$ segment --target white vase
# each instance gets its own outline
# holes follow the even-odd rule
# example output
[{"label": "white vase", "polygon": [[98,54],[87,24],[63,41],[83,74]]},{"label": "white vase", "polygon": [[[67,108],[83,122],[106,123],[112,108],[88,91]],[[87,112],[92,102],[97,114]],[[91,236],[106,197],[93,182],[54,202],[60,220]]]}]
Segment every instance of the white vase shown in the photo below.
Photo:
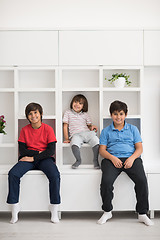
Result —
[{"label": "white vase", "polygon": [[118,79],[114,81],[114,86],[117,88],[124,88],[125,84],[125,78],[123,77],[119,77]]},{"label": "white vase", "polygon": [[0,134],[0,143],[4,142],[3,141],[3,135],[5,134],[1,133]]}]

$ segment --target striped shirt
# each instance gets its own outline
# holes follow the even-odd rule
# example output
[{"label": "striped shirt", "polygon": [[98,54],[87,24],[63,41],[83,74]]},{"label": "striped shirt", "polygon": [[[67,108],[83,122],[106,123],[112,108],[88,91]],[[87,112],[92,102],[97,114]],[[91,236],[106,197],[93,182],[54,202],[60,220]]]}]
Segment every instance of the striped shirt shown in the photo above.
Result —
[{"label": "striped shirt", "polygon": [[63,122],[63,123],[67,123],[69,126],[69,131],[70,139],[74,134],[86,131],[90,131],[88,127],[87,126],[87,125],[91,125],[92,123],[90,117],[87,112],[82,112],[78,113],[76,112],[72,109],[73,110],[68,110],[64,113]]}]

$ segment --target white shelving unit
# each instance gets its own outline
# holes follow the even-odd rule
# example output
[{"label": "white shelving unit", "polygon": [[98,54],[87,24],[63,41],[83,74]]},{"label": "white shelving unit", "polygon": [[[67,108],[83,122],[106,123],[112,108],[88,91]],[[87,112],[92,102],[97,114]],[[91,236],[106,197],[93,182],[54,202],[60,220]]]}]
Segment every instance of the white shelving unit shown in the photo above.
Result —
[{"label": "white shelving unit", "polygon": [[[9,207],[5,204],[7,193],[7,174],[9,169],[17,162],[18,154],[18,144],[17,142],[20,129],[28,123],[25,117],[24,110],[27,104],[33,101],[41,104],[44,110],[43,121],[52,126],[55,132],[57,140],[56,149],[56,162],[61,174],[61,194],[62,198],[61,211],[101,211],[100,185],[101,177],[101,171],[93,169],[92,159],[93,155],[91,147],[87,144],[84,144],[81,150],[82,156],[82,165],[76,170],[71,169],[71,166],[75,160],[71,151],[70,145],[63,143],[63,135],[62,118],[65,111],[69,108],[71,100],[73,96],[80,93],[87,97],[89,105],[89,111],[93,124],[97,125],[99,138],[102,129],[111,123],[111,119],[109,115],[109,106],[112,101],[119,100],[126,102],[129,109],[128,115],[126,121],[135,125],[138,127],[144,140],[144,162],[145,166],[150,160],[152,154],[149,153],[150,144],[152,144],[153,151],[156,155],[156,163],[159,162],[159,154],[156,148],[156,144],[151,143],[147,133],[158,142],[159,137],[158,133],[154,134],[148,127],[152,122],[145,111],[146,105],[155,112],[158,107],[159,91],[159,61],[156,52],[151,51],[149,46],[160,45],[155,38],[160,36],[158,31],[154,31],[153,36],[151,31],[52,31],[0,31],[0,72],[0,102],[2,103],[0,109],[0,115],[3,114],[7,123],[6,130],[7,134],[4,138],[4,142],[0,146],[0,190],[3,196],[0,200],[0,211],[6,211]],[[48,185],[44,175],[38,171],[31,171],[24,176],[22,181],[23,189],[20,197],[23,211],[48,210],[48,198],[46,198]],[[135,210],[135,199],[133,183],[123,173],[115,184],[115,189],[114,210]],[[131,86],[120,89],[116,88],[108,82],[105,78],[111,78],[111,75],[116,72],[130,74]],[[153,187],[160,175],[160,171],[153,177],[154,171],[146,173],[152,175],[148,177],[150,186]],[[28,194],[35,197],[35,203],[31,206]],[[130,200],[122,201],[125,191],[130,196]],[[35,183],[30,193],[26,192],[33,181]],[[154,87],[151,86],[152,75],[156,79]],[[38,191],[37,177],[43,190]],[[41,203],[37,205],[37,196],[42,199]],[[152,210],[154,210],[154,202],[152,196],[151,201]],[[156,209],[160,209],[159,202],[156,202]],[[155,192],[152,188],[151,193],[154,197]],[[149,96],[146,101],[146,91]],[[155,119],[156,127],[159,122]],[[41,39],[37,46],[37,39]],[[119,37],[119,41],[117,42],[117,33]],[[153,57],[153,64],[150,62]],[[26,39],[30,39],[29,44]],[[157,131],[154,125],[154,131]],[[156,94],[153,93],[155,88]]]},{"label": "white shelving unit", "polygon": [[[109,68],[100,66],[95,67],[91,66],[85,66],[81,67],[14,67],[11,69],[6,68],[5,76],[3,68],[1,71],[7,82],[12,76],[12,80],[6,88],[2,88],[2,95],[11,95],[16,104],[13,108],[14,108],[11,119],[14,119],[16,131],[12,137],[12,143],[4,144],[0,145],[3,156],[7,147],[9,147],[13,150],[8,152],[5,162],[2,160],[1,165],[6,163],[12,165],[17,161],[18,149],[17,141],[20,131],[20,129],[28,123],[25,117],[24,108],[30,102],[38,102],[43,106],[44,110],[43,121],[47,123],[53,127],[57,138],[56,161],[61,173],[62,183],[62,190],[63,201],[61,207],[61,211],[76,210],[90,210],[96,211],[100,210],[101,202],[99,192],[99,188],[101,176],[101,170],[94,170],[92,161],[93,155],[91,147],[85,143],[81,150],[82,158],[82,163],[78,170],[72,170],[71,166],[75,160],[69,144],[63,143],[62,117],[66,109],[68,109],[73,96],[80,93],[85,95],[88,100],[89,106],[89,113],[92,119],[92,122],[97,126],[99,130],[97,134],[99,138],[101,130],[111,122],[109,115],[108,109],[110,102],[116,99],[124,101],[128,103],[130,109],[127,121],[133,121],[140,129],[141,121],[140,101],[141,91],[141,75],[142,67],[137,67],[133,68],[127,67],[113,66]],[[97,195],[99,204],[95,208],[95,203],[89,205],[83,205],[75,200],[76,203],[71,210],[69,202],[67,207],[68,197],[66,194],[66,188],[70,188],[71,181],[73,189],[80,181],[82,185],[82,178],[86,185],[83,193],[87,195],[93,191],[88,190],[95,187],[91,184],[96,181],[96,187],[92,194]],[[110,86],[105,79],[105,77],[110,77],[112,73],[117,72],[126,72],[131,75],[132,85],[120,90]],[[75,199],[79,190],[75,188]],[[119,209],[121,207],[117,205],[114,209]],[[9,86],[12,91],[8,92]],[[87,179],[92,179],[92,182],[91,182]],[[14,152],[14,159],[12,151]],[[9,101],[13,104],[12,100]]]}]

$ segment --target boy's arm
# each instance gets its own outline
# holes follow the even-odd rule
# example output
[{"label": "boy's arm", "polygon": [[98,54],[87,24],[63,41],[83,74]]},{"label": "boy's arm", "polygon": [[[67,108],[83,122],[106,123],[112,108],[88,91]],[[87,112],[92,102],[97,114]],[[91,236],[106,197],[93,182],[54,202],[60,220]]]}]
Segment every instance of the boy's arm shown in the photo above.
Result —
[{"label": "boy's arm", "polygon": [[26,156],[21,158],[19,161],[23,161],[32,162],[34,161],[36,164],[39,160],[43,160],[43,159],[51,157],[55,152],[55,142],[50,142],[52,143],[48,143],[46,150],[39,152],[39,154],[37,155],[31,156],[33,157],[29,156]]},{"label": "boy's arm", "polygon": [[122,168],[123,165],[121,160],[118,158],[109,153],[106,149],[107,149],[107,146],[105,145],[100,145],[99,149],[100,155],[106,159],[108,159],[113,163],[116,168]]},{"label": "boy's arm", "polygon": [[67,123],[63,123],[63,129],[64,139],[64,143],[69,143],[70,142],[68,132],[68,124]]},{"label": "boy's arm", "polygon": [[28,149],[26,143],[20,142],[19,140],[18,145],[19,143],[19,148],[20,158],[19,159],[26,156],[31,157],[32,157],[39,154],[39,152],[38,151],[30,150]]},{"label": "boy's arm", "polygon": [[125,169],[130,168],[131,168],[136,158],[137,158],[142,154],[143,150],[142,142],[137,142],[139,143],[135,143],[135,151],[124,163],[124,167]]}]

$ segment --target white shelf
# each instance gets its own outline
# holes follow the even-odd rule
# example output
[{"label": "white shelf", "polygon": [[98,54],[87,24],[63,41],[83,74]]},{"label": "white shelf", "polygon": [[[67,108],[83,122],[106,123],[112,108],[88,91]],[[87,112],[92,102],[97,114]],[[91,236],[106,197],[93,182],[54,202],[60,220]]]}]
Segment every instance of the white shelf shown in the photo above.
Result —
[{"label": "white shelf", "polygon": [[60,168],[61,175],[62,174],[67,174],[65,175],[69,174],[76,175],[78,174],[79,175],[83,174],[81,175],[86,174],[101,174],[100,169],[94,169],[94,166],[92,165],[86,165],[82,164],[77,168],[79,169],[72,169],[72,165],[66,165]]},{"label": "white shelf", "polygon": [[128,70],[142,70],[143,69],[143,65],[132,65],[134,66],[130,65],[117,65],[105,66],[104,64],[103,68],[104,72],[106,70],[115,70],[113,71],[118,70],[125,70],[123,71]]},{"label": "white shelf", "polygon": [[[140,115],[127,115],[126,119],[141,119],[142,116]],[[109,115],[105,116],[103,116],[103,119],[111,119],[111,116]]]},{"label": "white shelf", "polygon": [[57,90],[54,88],[20,88],[19,87],[18,92],[54,92]]},{"label": "white shelf", "polygon": [[126,87],[122,88],[108,87],[104,87],[103,90],[105,92],[112,92],[110,91],[119,92],[140,92],[141,90],[141,88],[136,88]]},{"label": "white shelf", "polygon": [[11,148],[15,147],[15,143],[0,143],[0,148]]},{"label": "white shelf", "polygon": [[63,87],[62,91],[65,92],[84,92],[89,91],[90,92],[99,91],[99,88],[89,88],[85,87],[87,88],[66,88],[64,89]]},{"label": "white shelf", "polygon": [[[43,115],[43,117],[41,118],[46,119],[56,119],[56,116],[54,115]],[[24,119],[26,120],[26,116],[24,115],[19,115],[18,118],[19,120]]]},{"label": "white shelf", "polygon": [[[62,143],[62,147],[67,148],[65,147],[70,147],[70,143]],[[85,143],[81,146],[86,148],[90,147],[90,145]]]},{"label": "white shelf", "polygon": [[0,88],[0,92],[14,92],[15,91],[14,88]]}]

